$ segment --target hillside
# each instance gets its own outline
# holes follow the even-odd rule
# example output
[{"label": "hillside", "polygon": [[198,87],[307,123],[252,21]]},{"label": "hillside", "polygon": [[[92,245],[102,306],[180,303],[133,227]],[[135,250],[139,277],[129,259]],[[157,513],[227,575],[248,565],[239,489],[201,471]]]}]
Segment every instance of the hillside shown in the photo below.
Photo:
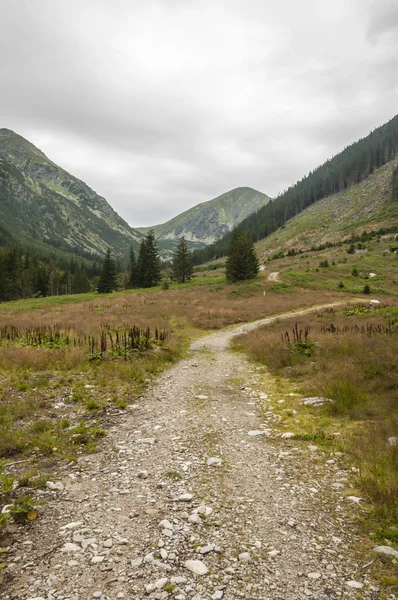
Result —
[{"label": "hillside", "polygon": [[47,158],[45,154],[24,138],[7,129],[0,129],[0,222],[13,237],[26,244],[80,254],[92,253],[102,256],[109,245],[117,255],[126,255],[130,246],[137,248],[143,235],[131,227],[115,212],[104,198],[100,196],[80,180],[74,177]]},{"label": "hillside", "polygon": [[[256,213],[243,220],[239,227],[250,233],[255,241],[260,241],[282,227],[291,219],[313,204],[324,198],[347,191],[360,182],[365,180],[381,167],[394,159],[398,152],[398,114],[388,122],[374,130],[370,134],[347,147],[341,152],[312,171],[274,200],[269,202]],[[225,256],[228,250],[231,235],[227,234],[224,238],[204,249],[195,252],[193,259],[196,264],[208,261],[216,257]],[[395,185],[391,184],[391,198],[397,200],[398,192],[397,174],[394,177]],[[324,225],[329,226],[327,221]]]},{"label": "hillside", "polygon": [[281,251],[297,250],[308,250],[312,247],[337,242],[363,232],[398,226],[398,202],[392,200],[392,193],[393,173],[398,165],[398,157],[373,172],[365,181],[351,187],[347,190],[322,199],[310,206],[293,218],[286,222],[284,226],[257,244],[257,251],[259,256],[266,257]]},{"label": "hillside", "polygon": [[[183,234],[192,247],[200,248],[212,243],[222,237],[248,216],[267,204],[270,199],[267,195],[248,187],[239,187],[223,194],[209,201],[200,204],[182,213],[165,223],[152,227],[161,247],[166,247],[165,241],[173,242],[170,248]],[[137,229],[142,233],[146,233],[151,227]]]}]

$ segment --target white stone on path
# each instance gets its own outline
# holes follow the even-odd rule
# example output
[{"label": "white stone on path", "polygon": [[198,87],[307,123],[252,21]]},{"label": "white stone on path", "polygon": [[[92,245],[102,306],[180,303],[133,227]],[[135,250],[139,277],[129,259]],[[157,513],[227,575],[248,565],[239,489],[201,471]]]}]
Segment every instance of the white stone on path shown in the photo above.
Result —
[{"label": "white stone on path", "polygon": [[222,465],[222,461],[221,458],[217,457],[209,457],[207,460],[207,465],[210,466],[220,466]]},{"label": "white stone on path", "polygon": [[278,550],[273,550],[268,552],[268,555],[273,558],[279,555],[280,553],[280,551]]},{"label": "white stone on path", "polygon": [[64,544],[64,545],[61,549],[62,552],[71,553],[81,552],[80,551],[81,549],[79,545],[69,542],[68,542]]},{"label": "white stone on path", "polygon": [[168,520],[164,519],[159,523],[159,527],[162,529],[166,529],[173,530],[173,525]]},{"label": "white stone on path", "polygon": [[197,513],[193,513],[188,517],[188,521],[193,524],[200,524],[203,522],[201,518]]},{"label": "white stone on path", "polygon": [[164,588],[167,584],[169,581],[169,579],[167,578],[161,578],[155,582],[155,588],[160,590]]},{"label": "white stone on path", "polygon": [[142,557],[138,557],[138,558],[131,560],[131,566],[134,568],[138,567],[142,564],[143,560],[143,558]]},{"label": "white stone on path", "polygon": [[353,589],[362,589],[364,586],[364,584],[356,581],[354,580],[349,580],[351,581],[347,581],[346,584],[347,586]]},{"label": "white stone on path", "polygon": [[250,430],[249,432],[248,430],[248,435],[252,437],[257,436],[264,435],[264,431],[260,430]]},{"label": "white stone on path", "polygon": [[194,512],[195,513],[200,515],[209,516],[213,512],[212,508],[204,505],[201,505],[195,509]]},{"label": "white stone on path", "polygon": [[47,489],[49,489],[52,491],[58,491],[62,492],[64,489],[64,484],[60,481],[55,482],[49,481],[47,481],[46,484]]},{"label": "white stone on path", "polygon": [[178,500],[181,502],[190,502],[193,498],[193,494],[187,493],[185,493],[178,497]]},{"label": "white stone on path", "polygon": [[79,521],[75,522],[71,522],[61,527],[60,526],[60,530],[68,530],[73,529],[79,527],[83,525],[83,521]]},{"label": "white stone on path", "polygon": [[211,597],[212,600],[221,600],[223,598],[224,592],[221,590],[217,590]]},{"label": "white stone on path", "polygon": [[321,573],[317,572],[310,572],[312,573],[308,573],[307,577],[313,580],[316,580],[321,578]]},{"label": "white stone on path", "polygon": [[281,437],[285,439],[290,439],[294,437],[296,435],[292,432],[287,432],[283,433]]},{"label": "white stone on path", "polygon": [[93,556],[92,560],[91,558],[91,563],[94,564],[98,564],[104,561],[104,556]]},{"label": "white stone on path", "polygon": [[207,567],[202,561],[198,560],[187,560],[184,565],[186,569],[197,575],[205,575],[209,572]]},{"label": "white stone on path", "polygon": [[247,563],[250,562],[251,558],[250,554],[248,552],[244,552],[240,554],[239,555],[239,561],[243,563]]}]

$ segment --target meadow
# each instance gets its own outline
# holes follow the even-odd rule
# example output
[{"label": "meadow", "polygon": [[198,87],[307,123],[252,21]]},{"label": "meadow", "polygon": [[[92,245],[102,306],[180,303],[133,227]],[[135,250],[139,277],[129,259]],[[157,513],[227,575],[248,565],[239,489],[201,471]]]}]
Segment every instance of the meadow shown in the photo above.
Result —
[{"label": "meadow", "polygon": [[[388,251],[389,241],[372,240],[363,254],[347,254],[348,245],[267,261],[264,269],[255,280],[232,285],[227,284],[222,266],[198,269],[190,283],[182,285],[173,284],[166,290],[159,288],[118,292],[107,295],[91,294],[23,300],[0,304],[0,503],[13,503],[14,519],[35,518],[33,509],[35,488],[43,487],[61,465],[76,460],[81,453],[94,452],[115,417],[127,411],[150,382],[163,370],[185,355],[190,341],[210,331],[311,306],[340,301],[364,303],[376,294],[383,306],[370,314],[358,308],[351,315],[338,312],[305,319],[300,328],[310,327],[308,350],[292,352],[293,338],[282,341],[282,334],[292,331],[295,319],[252,332],[236,343],[253,359],[267,365],[279,380],[292,380],[301,393],[326,395],[335,398],[335,403],[325,411],[298,410],[296,435],[330,444],[329,428],[337,421],[345,433],[338,441],[360,468],[362,488],[379,512],[381,537],[392,541],[395,534],[389,524],[396,514],[395,494],[398,489],[394,450],[383,443],[396,432],[394,396],[396,392],[396,313],[398,302],[398,286],[395,281],[397,255]],[[388,327],[392,320],[391,331],[369,336],[352,331],[359,323]],[[339,331],[323,333],[331,319]],[[268,281],[269,272],[279,273],[278,281]],[[369,281],[372,295],[363,295],[363,288]],[[1,515],[0,526],[5,525],[10,516]],[[368,278],[372,269],[377,278]]]}]

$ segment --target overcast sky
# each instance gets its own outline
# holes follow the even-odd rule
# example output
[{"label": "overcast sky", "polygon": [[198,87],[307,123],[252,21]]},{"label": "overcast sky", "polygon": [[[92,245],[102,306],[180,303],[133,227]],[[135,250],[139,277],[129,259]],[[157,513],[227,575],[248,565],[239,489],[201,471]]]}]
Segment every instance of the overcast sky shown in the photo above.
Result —
[{"label": "overcast sky", "polygon": [[127,0],[0,0],[0,127],[8,127],[30,140],[61,166],[83,180],[105,198],[133,226],[158,224],[197,204],[237,186],[251,186],[274,197],[319,164],[398,113],[398,0]]}]

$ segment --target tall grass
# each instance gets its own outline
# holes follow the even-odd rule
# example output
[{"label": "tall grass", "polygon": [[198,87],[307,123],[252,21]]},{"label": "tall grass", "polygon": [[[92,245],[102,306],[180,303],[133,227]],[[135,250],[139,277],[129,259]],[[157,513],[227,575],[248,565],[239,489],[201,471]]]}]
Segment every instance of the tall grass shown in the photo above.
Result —
[{"label": "tall grass", "polygon": [[[246,352],[252,359],[268,366],[272,372],[291,380],[302,390],[303,396],[320,396],[329,398],[334,401],[316,409],[317,413],[324,412],[334,419],[344,422],[348,419],[351,423],[347,430],[346,441],[349,451],[359,467],[360,483],[365,494],[391,520],[398,519],[398,447],[390,444],[388,438],[398,436],[398,307],[392,307],[376,310],[364,305],[356,308],[310,316],[298,324],[294,319],[273,324],[235,338],[235,345]],[[307,338],[297,339],[297,332],[307,329]]]}]

